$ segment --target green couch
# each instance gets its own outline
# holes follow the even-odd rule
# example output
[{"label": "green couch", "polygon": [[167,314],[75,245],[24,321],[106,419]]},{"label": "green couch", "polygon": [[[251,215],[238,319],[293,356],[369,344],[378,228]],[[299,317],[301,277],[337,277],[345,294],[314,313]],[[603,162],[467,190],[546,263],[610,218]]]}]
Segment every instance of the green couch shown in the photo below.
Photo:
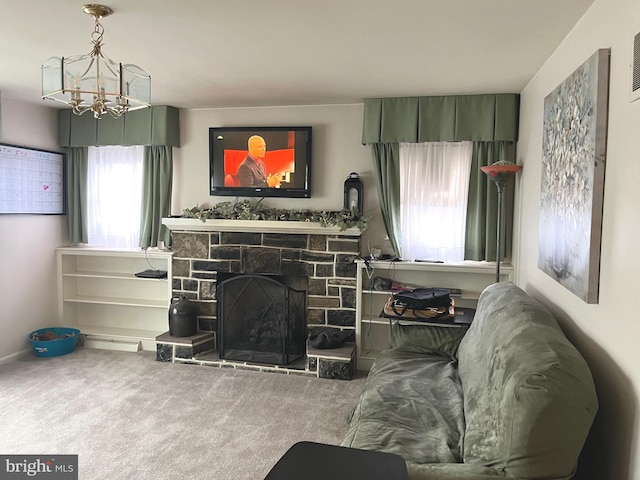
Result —
[{"label": "green couch", "polygon": [[570,479],[575,472],[578,457],[597,411],[598,403],[590,370],[580,354],[564,335],[549,310],[512,283],[497,283],[486,288],[481,295],[474,320],[468,330],[462,328],[403,325],[396,324],[392,327],[391,346],[379,355],[370,371],[361,397],[353,412],[343,446],[395,453],[405,458],[411,480],[459,479],[478,480],[500,477],[528,479]]}]

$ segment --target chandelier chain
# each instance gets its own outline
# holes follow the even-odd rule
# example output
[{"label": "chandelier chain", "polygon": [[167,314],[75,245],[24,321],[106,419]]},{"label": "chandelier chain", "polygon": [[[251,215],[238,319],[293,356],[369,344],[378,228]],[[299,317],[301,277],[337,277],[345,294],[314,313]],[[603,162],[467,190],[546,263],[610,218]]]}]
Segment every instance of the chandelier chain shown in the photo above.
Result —
[{"label": "chandelier chain", "polygon": [[91,40],[94,45],[99,47],[102,43],[103,34],[104,32],[104,28],[99,21],[97,17],[95,20],[95,25],[94,30],[91,34]]}]

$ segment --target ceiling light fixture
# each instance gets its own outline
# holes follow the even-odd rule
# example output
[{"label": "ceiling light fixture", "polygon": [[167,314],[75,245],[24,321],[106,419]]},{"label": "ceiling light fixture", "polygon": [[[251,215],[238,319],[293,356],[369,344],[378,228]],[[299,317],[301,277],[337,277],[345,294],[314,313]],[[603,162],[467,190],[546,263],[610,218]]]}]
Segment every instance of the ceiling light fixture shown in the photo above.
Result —
[{"label": "ceiling light fixture", "polygon": [[42,98],[54,100],[71,106],[74,113],[79,116],[90,110],[96,119],[100,119],[105,112],[116,118],[127,112],[150,106],[151,77],[137,65],[116,63],[102,54],[101,49],[104,29],[99,20],[114,12],[110,7],[94,4],[87,4],[82,7],[84,12],[92,16],[95,21],[95,28],[91,35],[92,50],[89,54],[66,57],[51,57],[42,66]]}]

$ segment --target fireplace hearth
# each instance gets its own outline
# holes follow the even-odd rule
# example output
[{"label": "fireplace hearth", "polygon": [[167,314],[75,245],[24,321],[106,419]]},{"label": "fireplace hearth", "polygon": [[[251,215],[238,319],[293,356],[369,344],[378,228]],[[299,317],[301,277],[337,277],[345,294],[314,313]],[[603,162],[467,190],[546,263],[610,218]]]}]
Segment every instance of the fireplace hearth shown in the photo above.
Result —
[{"label": "fireplace hearth", "polygon": [[276,365],[287,365],[305,356],[306,328],[306,291],[293,289],[277,277],[261,275],[237,275],[222,281],[218,278],[217,295],[217,305],[219,352],[221,359]]}]

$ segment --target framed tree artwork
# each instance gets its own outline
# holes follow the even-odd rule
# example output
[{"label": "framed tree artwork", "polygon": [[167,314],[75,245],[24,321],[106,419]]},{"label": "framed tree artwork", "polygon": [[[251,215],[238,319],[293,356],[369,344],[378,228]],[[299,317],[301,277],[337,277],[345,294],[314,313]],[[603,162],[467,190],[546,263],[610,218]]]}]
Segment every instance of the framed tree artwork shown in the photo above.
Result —
[{"label": "framed tree artwork", "polygon": [[610,49],[599,49],[545,98],[544,108],[538,267],[587,303],[598,303],[601,237],[607,136]]}]

